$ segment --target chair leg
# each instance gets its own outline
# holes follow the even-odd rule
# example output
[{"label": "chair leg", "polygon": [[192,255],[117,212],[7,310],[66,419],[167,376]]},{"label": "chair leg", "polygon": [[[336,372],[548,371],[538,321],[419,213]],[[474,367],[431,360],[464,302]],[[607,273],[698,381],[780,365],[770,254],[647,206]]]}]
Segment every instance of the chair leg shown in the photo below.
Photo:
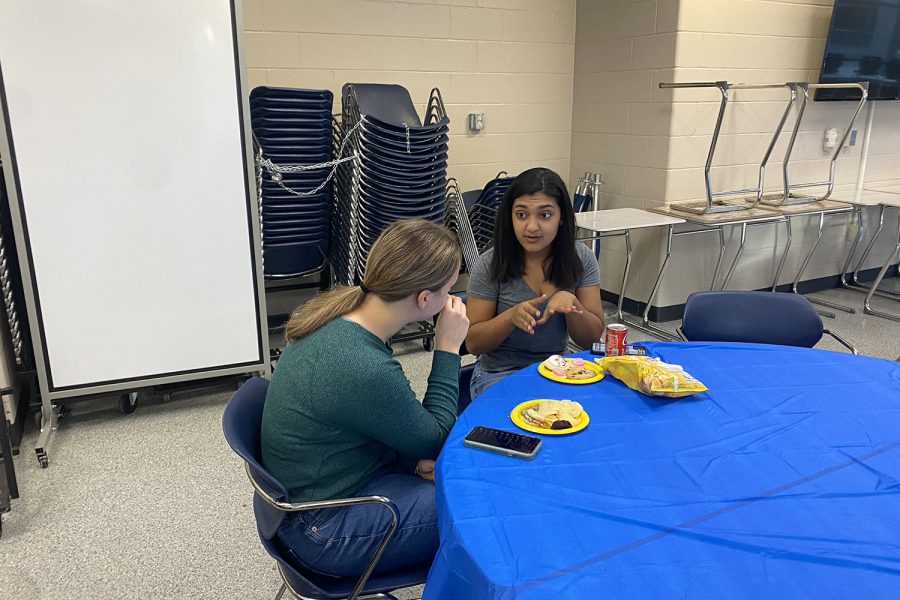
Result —
[{"label": "chair leg", "polygon": [[281,600],[287,588],[287,587],[286,583],[283,583],[274,600]]},{"label": "chair leg", "polygon": [[831,337],[850,351],[852,354],[857,355],[858,353],[857,349],[841,337],[836,334],[828,329],[824,329],[823,332]]}]

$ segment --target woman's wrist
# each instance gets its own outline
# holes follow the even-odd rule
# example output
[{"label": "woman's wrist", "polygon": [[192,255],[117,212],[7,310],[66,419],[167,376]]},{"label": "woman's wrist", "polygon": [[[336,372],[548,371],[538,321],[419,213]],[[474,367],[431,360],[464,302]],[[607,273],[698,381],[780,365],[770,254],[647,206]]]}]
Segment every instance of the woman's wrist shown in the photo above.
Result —
[{"label": "woman's wrist", "polygon": [[449,353],[458,355],[461,344],[455,345],[449,344],[444,342],[436,341],[435,344],[435,350]]}]

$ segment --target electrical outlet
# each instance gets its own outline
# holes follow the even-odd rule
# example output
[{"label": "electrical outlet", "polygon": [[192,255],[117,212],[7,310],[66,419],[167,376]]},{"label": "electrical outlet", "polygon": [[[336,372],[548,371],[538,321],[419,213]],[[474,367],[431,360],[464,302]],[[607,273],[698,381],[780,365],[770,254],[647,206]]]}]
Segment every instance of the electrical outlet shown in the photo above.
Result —
[{"label": "electrical outlet", "polygon": [[468,126],[471,131],[477,132],[482,130],[485,126],[485,113],[470,113],[468,116]]},{"label": "electrical outlet", "polygon": [[850,135],[848,139],[848,145],[851,146],[855,146],[857,142],[857,138],[858,132],[856,129],[852,129]]}]

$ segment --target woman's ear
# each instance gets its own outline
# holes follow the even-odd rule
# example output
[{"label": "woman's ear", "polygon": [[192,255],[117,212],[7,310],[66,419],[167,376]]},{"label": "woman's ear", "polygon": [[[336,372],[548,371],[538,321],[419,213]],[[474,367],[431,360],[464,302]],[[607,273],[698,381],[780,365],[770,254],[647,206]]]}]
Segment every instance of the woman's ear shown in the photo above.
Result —
[{"label": "woman's ear", "polygon": [[419,310],[424,311],[427,307],[427,303],[430,298],[431,291],[427,290],[421,290],[416,296],[416,306]]}]

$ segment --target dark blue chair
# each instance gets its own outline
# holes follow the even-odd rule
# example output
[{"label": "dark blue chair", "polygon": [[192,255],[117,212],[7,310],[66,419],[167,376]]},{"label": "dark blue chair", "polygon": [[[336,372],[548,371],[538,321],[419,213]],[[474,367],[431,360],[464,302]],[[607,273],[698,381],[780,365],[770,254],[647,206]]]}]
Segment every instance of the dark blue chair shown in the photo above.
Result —
[{"label": "dark blue chair", "polygon": [[[245,462],[245,468],[254,490],[253,504],[260,540],[264,548],[276,561],[283,583],[276,597],[279,600],[288,588],[294,596],[314,600],[354,600],[361,595],[381,594],[383,598],[396,600],[391,591],[424,583],[430,566],[430,561],[411,567],[374,575],[372,573],[395,530],[399,519],[396,507],[388,498],[377,496],[339,499],[316,502],[289,503],[287,489],[266,471],[260,461],[260,430],[268,381],[257,377],[246,382],[229,401],[223,414],[223,431],[228,444]],[[326,508],[357,506],[364,504],[380,504],[393,513],[393,522],[360,579],[323,576],[308,570],[290,559],[276,536],[278,528],[289,513]]]},{"label": "dark blue chair", "polygon": [[459,374],[459,387],[458,410],[458,414],[461,414],[472,401],[470,390],[470,384],[475,364],[473,363],[467,365],[461,366]]},{"label": "dark blue chair", "polygon": [[[470,384],[475,365],[472,363],[467,365],[461,366],[459,374],[459,387],[458,410],[458,414],[462,414],[465,409],[472,401],[470,390]],[[459,351],[460,356],[464,356],[469,354],[464,340]],[[463,303],[467,303],[467,292],[459,292],[455,294],[462,299]]]},{"label": "dark blue chair", "polygon": [[835,334],[824,328],[822,321],[810,302],[801,295],[790,293],[777,293],[762,291],[718,291],[714,292],[697,292],[688,297],[679,334],[687,341],[711,341],[761,343],[811,348],[817,344],[824,334],[828,334],[854,354],[858,353],[854,347]]}]

